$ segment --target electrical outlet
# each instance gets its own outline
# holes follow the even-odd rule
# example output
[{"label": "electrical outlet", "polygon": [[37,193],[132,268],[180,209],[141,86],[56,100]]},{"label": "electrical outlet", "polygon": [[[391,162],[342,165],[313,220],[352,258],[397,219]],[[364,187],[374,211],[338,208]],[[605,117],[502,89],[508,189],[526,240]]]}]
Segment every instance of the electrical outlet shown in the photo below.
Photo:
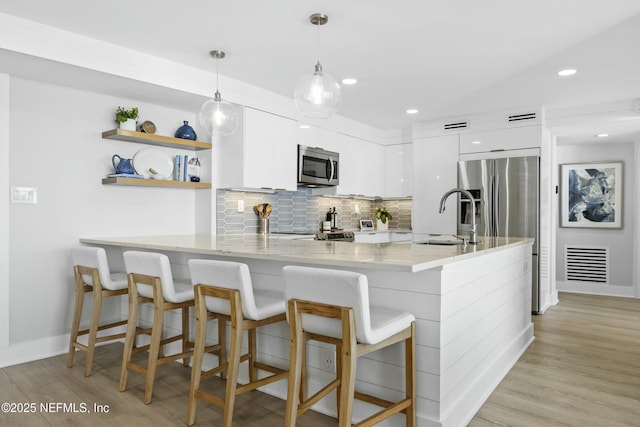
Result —
[{"label": "electrical outlet", "polygon": [[244,200],[238,200],[237,208],[237,212],[240,213],[244,212],[245,210],[245,204]]},{"label": "electrical outlet", "polygon": [[320,354],[321,370],[331,373],[336,373],[336,352],[330,349],[320,349]]},{"label": "electrical outlet", "polygon": [[360,208],[359,204],[355,204],[354,210],[355,212],[355,214],[360,214]]}]

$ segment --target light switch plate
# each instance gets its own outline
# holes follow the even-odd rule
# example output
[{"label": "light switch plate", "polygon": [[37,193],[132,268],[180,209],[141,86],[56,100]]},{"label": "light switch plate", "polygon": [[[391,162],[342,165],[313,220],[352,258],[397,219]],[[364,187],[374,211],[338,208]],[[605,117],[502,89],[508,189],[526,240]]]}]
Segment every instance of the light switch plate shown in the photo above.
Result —
[{"label": "light switch plate", "polygon": [[11,187],[11,203],[36,204],[37,204],[37,188],[33,187]]},{"label": "light switch plate", "polygon": [[245,205],[244,200],[238,200],[237,211],[239,213],[241,213],[245,211]]}]

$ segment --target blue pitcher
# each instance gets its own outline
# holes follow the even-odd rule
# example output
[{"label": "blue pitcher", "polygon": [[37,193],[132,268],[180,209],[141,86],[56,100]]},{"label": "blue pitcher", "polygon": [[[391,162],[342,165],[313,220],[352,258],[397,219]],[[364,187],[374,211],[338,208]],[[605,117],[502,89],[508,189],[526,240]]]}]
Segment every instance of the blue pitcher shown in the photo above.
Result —
[{"label": "blue pitcher", "polygon": [[[116,174],[134,174],[135,172],[132,163],[132,159],[128,159],[122,158],[116,154],[112,158],[112,163]],[[116,158],[118,159],[118,163],[116,165]]]}]

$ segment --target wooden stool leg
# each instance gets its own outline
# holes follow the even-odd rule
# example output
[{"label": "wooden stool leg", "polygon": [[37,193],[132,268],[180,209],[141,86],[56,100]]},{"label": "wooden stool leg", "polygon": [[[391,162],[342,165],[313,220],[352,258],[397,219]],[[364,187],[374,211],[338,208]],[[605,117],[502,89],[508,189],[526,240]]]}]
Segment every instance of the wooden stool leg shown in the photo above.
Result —
[{"label": "wooden stool leg", "polygon": [[129,300],[129,311],[127,325],[127,329],[125,337],[125,342],[123,352],[123,358],[121,370],[119,389],[122,392],[126,390],[127,377],[128,373],[128,364],[130,364],[132,352],[136,337],[137,320],[138,314],[139,299],[135,285],[130,283],[129,286],[129,292],[128,296]]},{"label": "wooden stool leg", "polygon": [[338,416],[338,421],[339,427],[351,427],[352,423],[352,415],[355,390],[355,380],[357,355],[355,331],[355,325],[352,311],[350,310],[343,313],[342,326],[342,332],[343,342],[340,356],[342,359],[342,370],[340,392],[340,400]]},{"label": "wooden stool leg", "polygon": [[156,295],[153,302],[154,308],[153,320],[148,360],[146,371],[146,379],[145,392],[143,402],[148,405],[151,402],[157,364],[158,359],[161,353],[161,344],[163,332],[164,302]]},{"label": "wooden stool leg", "polygon": [[[189,307],[184,307],[186,308],[182,308],[182,351],[183,353],[188,351],[189,333],[190,329],[189,320]],[[189,357],[183,357],[183,366],[188,368],[189,364]]]},{"label": "wooden stool leg", "polygon": [[306,399],[308,394],[307,385],[307,371],[306,360],[307,346],[308,340],[306,334],[302,334],[302,343],[300,347],[301,357],[302,362],[300,368],[300,389],[299,396],[300,402],[304,402]]},{"label": "wooden stool leg", "polygon": [[102,304],[102,289],[94,289],[94,293],[92,315],[89,331],[88,340],[85,370],[85,377],[91,376],[92,362],[95,349],[97,333],[98,329]]},{"label": "wooden stool leg", "polygon": [[[227,353],[226,342],[227,344],[226,327],[226,320],[221,318],[217,318],[218,326],[218,342],[220,346],[220,351],[218,357],[218,366],[228,366]],[[227,372],[227,367],[220,372],[220,378],[225,379],[228,377]]]},{"label": "wooden stool leg", "polygon": [[82,312],[85,293],[84,286],[81,276],[76,269],[75,275],[76,285],[76,292],[74,310],[70,339],[69,352],[67,360],[67,365],[69,368],[73,366],[75,351],[75,344],[77,340]]},{"label": "wooden stool leg", "polygon": [[301,320],[296,308],[296,301],[291,300],[288,305],[290,332],[290,360],[288,382],[288,389],[285,414],[285,427],[295,427],[301,390],[301,370],[306,361],[302,358],[304,353],[302,348],[305,344],[301,327]]},{"label": "wooden stool leg", "polygon": [[[336,378],[342,378],[342,356],[341,358],[342,352],[342,346],[336,344]],[[336,388],[336,401],[337,413],[340,414],[340,406],[341,392],[342,388],[340,383]]]},{"label": "wooden stool leg", "polygon": [[190,383],[187,419],[187,425],[190,426],[195,423],[196,405],[196,401],[195,392],[199,390],[203,360],[204,350],[206,345],[207,313],[204,297],[202,297],[196,293],[196,304],[195,308],[196,314],[196,332],[194,343],[194,352],[192,362],[191,382]]},{"label": "wooden stool leg", "polygon": [[241,307],[239,303],[235,314],[232,305],[231,342],[225,397],[223,427],[232,427],[232,419],[236,395],[237,381],[241,355],[242,355],[242,340],[243,332]]},{"label": "wooden stool leg", "polygon": [[411,337],[405,341],[406,388],[406,397],[411,400],[411,405],[406,408],[406,423],[407,427],[415,427],[417,424],[416,406],[415,402],[416,394],[416,380],[415,376],[416,368],[415,364],[416,360],[415,333],[415,322],[413,322],[411,326]]},{"label": "wooden stool leg", "polygon": [[256,328],[248,330],[248,335],[249,357],[249,362],[248,366],[249,370],[249,382],[253,382],[257,380],[257,369],[255,365],[257,360],[257,351]]}]

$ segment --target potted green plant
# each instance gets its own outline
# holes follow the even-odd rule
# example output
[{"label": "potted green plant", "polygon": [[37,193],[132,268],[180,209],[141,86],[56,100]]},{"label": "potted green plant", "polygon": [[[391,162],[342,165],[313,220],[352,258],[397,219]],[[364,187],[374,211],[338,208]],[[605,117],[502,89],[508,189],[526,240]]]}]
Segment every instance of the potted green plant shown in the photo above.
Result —
[{"label": "potted green plant", "polygon": [[375,216],[377,220],[377,224],[376,229],[379,231],[383,231],[388,229],[388,220],[394,219],[388,210],[386,206],[382,205],[375,208]]},{"label": "potted green plant", "polygon": [[129,109],[124,108],[119,106],[116,110],[115,115],[115,121],[119,123],[121,129],[136,131],[136,120],[138,117],[138,108],[136,107]]}]

